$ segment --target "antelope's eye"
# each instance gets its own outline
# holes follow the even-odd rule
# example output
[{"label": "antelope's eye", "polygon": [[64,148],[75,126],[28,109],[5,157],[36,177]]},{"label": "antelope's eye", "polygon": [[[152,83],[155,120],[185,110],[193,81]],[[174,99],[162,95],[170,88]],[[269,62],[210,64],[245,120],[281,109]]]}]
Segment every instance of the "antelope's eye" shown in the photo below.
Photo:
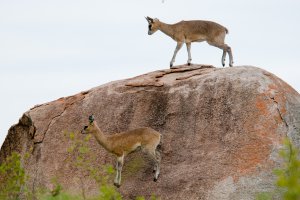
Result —
[{"label": "antelope's eye", "polygon": [[89,126],[84,126],[84,130],[86,130],[88,127]]},{"label": "antelope's eye", "polygon": [[147,27],[151,30],[152,29],[152,25],[150,25]]}]

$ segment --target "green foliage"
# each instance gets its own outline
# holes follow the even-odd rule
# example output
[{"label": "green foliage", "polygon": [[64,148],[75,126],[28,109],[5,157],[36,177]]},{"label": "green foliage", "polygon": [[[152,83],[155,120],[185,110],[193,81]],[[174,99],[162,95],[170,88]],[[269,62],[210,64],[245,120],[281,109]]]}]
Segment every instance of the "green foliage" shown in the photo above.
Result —
[{"label": "green foliage", "polygon": [[272,193],[268,192],[263,192],[256,195],[256,200],[272,200]]},{"label": "green foliage", "polygon": [[[145,197],[141,196],[138,196],[138,198],[137,196],[135,200],[145,200]],[[153,194],[150,198],[150,200],[157,200],[160,198],[158,198],[154,195]]]},{"label": "green foliage", "polygon": [[141,196],[139,196],[135,198],[137,199],[135,200],[145,200],[145,198]]},{"label": "green foliage", "polygon": [[54,196],[50,195],[42,197],[41,196],[41,200],[80,200],[82,199],[78,196],[71,195],[66,193],[61,193],[58,195]]},{"label": "green foliage", "polygon": [[152,195],[150,199],[151,200],[159,200],[161,198],[159,198],[154,195]]},{"label": "green foliage", "polygon": [[127,173],[123,175],[123,179],[126,180],[126,178],[127,178],[137,173],[139,169],[141,169],[144,165],[145,167],[145,162],[143,158],[141,157],[136,157],[134,158],[128,162],[126,163]]},{"label": "green foliage", "polygon": [[264,192],[260,193],[256,196],[256,200],[272,200],[276,196],[281,196],[285,200],[300,200],[300,168],[299,149],[296,148],[289,139],[284,139],[284,147],[279,153],[280,157],[283,159],[283,163],[282,167],[274,170],[274,172],[277,177],[276,185],[277,189],[271,192]]},{"label": "green foliage", "polygon": [[280,169],[275,170],[275,174],[276,174],[278,178],[277,181],[277,185],[278,187],[283,189],[284,191],[283,196],[284,200],[299,200],[300,198],[300,168],[299,151],[291,142],[290,140],[286,139],[284,142],[284,147],[285,147],[281,152],[280,150],[280,155],[284,160],[284,164],[282,168]]},{"label": "green foliage", "polygon": [[21,189],[24,188],[25,183],[26,179],[25,171],[24,170],[21,163],[21,157],[18,153],[14,152],[5,160],[5,162],[0,165],[0,200],[14,200],[19,198]]},{"label": "green foliage", "polygon": [[96,160],[96,158],[93,154],[89,154],[90,150],[88,143],[92,135],[86,135],[83,141],[80,136],[74,133],[69,133],[69,137],[72,143],[70,148],[67,150],[70,154],[72,158],[75,158],[75,167],[84,174],[87,174],[96,181],[99,186],[99,195],[91,198],[93,200],[108,200],[112,199],[117,200],[122,200],[121,195],[112,184],[109,184],[109,180],[112,179],[112,176],[115,172],[114,168],[110,165],[103,166],[100,169],[94,166],[93,165],[92,161]]},{"label": "green foliage", "polygon": [[122,198],[121,194],[116,191],[114,187],[115,186],[113,186],[106,184],[102,184],[100,187],[100,194],[97,199],[98,200],[122,200]]},{"label": "green foliage", "polygon": [[59,185],[57,185],[55,189],[52,191],[45,191],[38,195],[37,194],[37,199],[42,200],[82,200],[83,198],[77,195],[73,195],[62,191],[62,187]]}]

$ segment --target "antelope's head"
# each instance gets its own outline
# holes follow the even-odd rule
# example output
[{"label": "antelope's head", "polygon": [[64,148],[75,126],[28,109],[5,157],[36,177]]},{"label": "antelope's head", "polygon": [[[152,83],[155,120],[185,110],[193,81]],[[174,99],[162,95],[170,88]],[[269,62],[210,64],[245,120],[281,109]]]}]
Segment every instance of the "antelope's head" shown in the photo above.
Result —
[{"label": "antelope's head", "polygon": [[81,132],[83,134],[87,134],[91,132],[95,129],[94,122],[94,115],[90,115],[88,119],[89,119],[89,124],[84,126],[84,127]]},{"label": "antelope's head", "polygon": [[148,35],[151,35],[156,32],[159,28],[159,20],[155,18],[156,19],[153,19],[149,17],[145,17],[148,23]]}]

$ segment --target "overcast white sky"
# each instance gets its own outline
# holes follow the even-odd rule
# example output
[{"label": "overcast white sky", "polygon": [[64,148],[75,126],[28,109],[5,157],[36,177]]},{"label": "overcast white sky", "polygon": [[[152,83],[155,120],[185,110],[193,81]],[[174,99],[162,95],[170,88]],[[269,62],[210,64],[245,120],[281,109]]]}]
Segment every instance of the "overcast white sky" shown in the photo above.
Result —
[{"label": "overcast white sky", "polygon": [[[151,36],[147,36],[147,23],[143,16],[155,17],[166,23],[174,23],[181,20],[202,19],[215,21],[227,27],[230,31],[225,40],[233,49],[235,65],[251,65],[260,67],[275,74],[290,84],[299,92],[300,88],[300,70],[299,66],[300,46],[300,1],[296,0],[212,0],[206,1],[192,0],[161,0],[57,0],[0,0],[0,90],[1,94],[0,105],[0,145],[2,144],[9,128],[12,124],[16,123],[23,113],[35,105],[54,100],[58,98],[74,94],[111,81],[130,77],[151,71],[168,68],[176,43],[159,31]],[[193,63],[213,64],[219,68],[222,51],[205,43],[193,43],[192,48]],[[179,53],[175,64],[183,64],[188,59],[185,46]]]}]

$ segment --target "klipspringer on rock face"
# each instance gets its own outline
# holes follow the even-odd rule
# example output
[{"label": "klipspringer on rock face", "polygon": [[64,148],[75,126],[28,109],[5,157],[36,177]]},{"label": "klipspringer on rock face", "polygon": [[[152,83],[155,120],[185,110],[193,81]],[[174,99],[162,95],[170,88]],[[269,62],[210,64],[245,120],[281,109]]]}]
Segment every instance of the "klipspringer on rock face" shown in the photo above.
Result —
[{"label": "klipspringer on rock face", "polygon": [[[71,132],[79,133],[89,115],[94,114],[98,124],[105,133],[116,133],[134,129],[140,127],[150,127],[162,134],[161,175],[157,182],[153,182],[151,174],[153,169],[147,156],[139,152],[128,155],[122,173],[123,178],[122,185],[119,190],[126,198],[133,198],[139,195],[150,196],[154,194],[164,199],[206,199],[211,200],[218,199],[227,200],[253,199],[256,193],[271,190],[273,186],[274,178],[272,171],[281,162],[277,155],[278,149],[282,146],[282,137],[289,136],[299,147],[300,111],[300,95],[292,88],[273,74],[259,68],[248,66],[242,66],[231,68],[216,68],[212,66],[196,65],[191,65],[153,72],[129,79],[109,83],[78,94],[33,107],[21,117],[19,123],[11,127],[0,152],[0,162],[13,151],[17,151],[24,155],[26,151],[32,152],[29,158],[24,164],[26,171],[29,176],[28,186],[32,190],[40,186],[51,188],[51,179],[56,176],[65,189],[73,192],[85,190],[90,194],[97,192],[95,183],[81,174],[72,167],[72,160],[66,160],[68,154],[66,147],[70,145],[70,141],[64,136],[64,132]],[[91,139],[89,143],[91,150],[88,154],[97,155],[92,164],[97,167],[109,163],[114,163],[115,158],[98,145],[95,139]],[[132,173],[130,166],[141,155],[143,159]]]}]

